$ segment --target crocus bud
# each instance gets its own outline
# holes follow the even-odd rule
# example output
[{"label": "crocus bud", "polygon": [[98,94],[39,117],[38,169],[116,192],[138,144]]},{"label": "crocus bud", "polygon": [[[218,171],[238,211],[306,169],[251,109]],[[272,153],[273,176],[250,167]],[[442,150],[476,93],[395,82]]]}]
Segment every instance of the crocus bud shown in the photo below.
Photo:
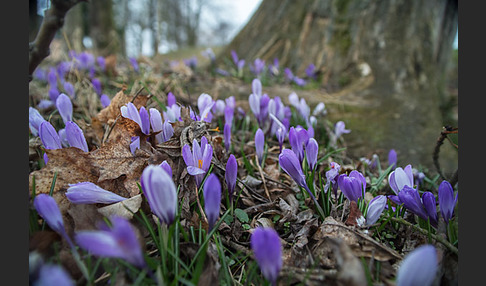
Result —
[{"label": "crocus bud", "polygon": [[65,125],[68,121],[72,121],[73,107],[72,103],[70,99],[66,94],[62,93],[57,97],[56,102],[56,106],[61,116],[64,123]]},{"label": "crocus bud", "polygon": [[59,285],[72,286],[76,285],[75,281],[71,277],[67,271],[61,266],[56,264],[49,264],[51,263],[42,265],[39,271],[38,277],[32,285]]},{"label": "crocus bud", "polygon": [[224,131],[223,129],[224,135],[224,143],[226,151],[228,152],[230,151],[231,143],[231,125],[227,123],[225,123],[224,126]]},{"label": "crocus bud", "polygon": [[209,231],[211,231],[215,223],[219,216],[220,207],[221,199],[221,185],[219,180],[217,176],[213,173],[208,176],[205,182],[203,191],[204,199],[204,208],[208,222],[209,227]]},{"label": "crocus bud", "polygon": [[317,162],[318,150],[318,145],[317,141],[313,138],[310,138],[307,143],[305,150],[307,162],[310,170],[314,170],[315,167]]},{"label": "crocus bud", "polygon": [[422,201],[431,223],[433,226],[437,226],[438,221],[437,219],[437,215],[436,200],[434,195],[430,192],[424,192],[422,195]]},{"label": "crocus bud", "polygon": [[126,199],[110,191],[106,190],[91,182],[81,182],[76,184],[69,184],[69,188],[67,189],[66,196],[72,203],[77,204],[96,204],[94,203],[110,204],[122,201]]},{"label": "crocus bud", "polygon": [[366,217],[366,225],[368,226],[374,224],[379,218],[387,204],[387,197],[382,195],[378,195],[370,201],[367,212]]},{"label": "crocus bud", "polygon": [[169,225],[174,221],[176,215],[177,205],[177,194],[175,185],[171,178],[163,168],[158,165],[149,165],[143,171],[140,179],[143,192],[148,202],[153,213],[163,222]]},{"label": "crocus bud", "polygon": [[102,89],[100,80],[96,78],[93,78],[91,81],[92,84],[95,91],[98,95],[101,95],[102,93]]},{"label": "crocus bud", "polygon": [[393,149],[391,149],[388,154],[388,162],[389,166],[392,165],[393,165],[392,169],[394,169],[396,167],[397,161],[397,154],[395,150]]},{"label": "crocus bud", "polygon": [[283,264],[282,255],[282,247],[278,233],[273,228],[265,227],[258,227],[253,232],[250,239],[250,243],[256,260],[264,277],[274,285],[276,285],[278,276]]},{"label": "crocus bud", "polygon": [[75,98],[75,90],[73,84],[67,81],[63,84],[64,89],[69,97],[71,98]]},{"label": "crocus bud", "polygon": [[397,272],[396,286],[407,286],[420,285],[427,286],[431,285],[435,278],[438,267],[438,261],[435,247],[431,245],[421,245],[405,256]]},{"label": "crocus bud", "polygon": [[261,165],[263,161],[264,149],[264,139],[265,141],[264,135],[262,129],[259,128],[256,132],[255,135],[255,147],[258,160],[260,164]]},{"label": "crocus bud", "polygon": [[46,121],[45,121],[40,124],[39,129],[39,138],[40,136],[41,141],[46,149],[61,149],[62,145],[58,134],[50,122]]},{"label": "crocus bud", "polygon": [[125,218],[119,217],[113,217],[110,219],[113,227],[100,230],[92,230],[78,231],[75,236],[75,240],[79,246],[95,256],[111,258],[121,258],[134,265],[141,268],[145,268],[146,264],[144,259],[144,255],[133,226]]},{"label": "crocus bud", "polygon": [[37,136],[39,132],[38,131],[41,123],[45,121],[46,121],[39,112],[38,110],[32,107],[29,107],[29,127],[32,134],[32,135]]},{"label": "crocus bud", "polygon": [[88,146],[82,130],[77,124],[69,120],[66,124],[66,137],[68,142],[71,147],[75,147],[80,149],[84,151],[85,152],[89,152]]},{"label": "crocus bud", "polygon": [[238,167],[236,159],[234,155],[230,154],[226,165],[225,178],[228,189],[228,193],[230,201],[231,202],[232,200],[236,184],[237,174],[237,169]]},{"label": "crocus bud", "polygon": [[303,173],[301,165],[297,157],[293,151],[289,149],[283,149],[279,156],[279,162],[280,166],[298,185],[306,190],[315,202],[315,197],[309,189],[305,180],[305,176]]},{"label": "crocus bud", "polygon": [[345,174],[340,175],[337,180],[339,187],[345,196],[351,201],[357,202],[358,198],[362,197],[364,192],[366,189],[366,181],[363,175],[358,171],[354,170],[349,173],[349,176]]},{"label": "crocus bud", "polygon": [[449,220],[452,218],[454,211],[455,206],[457,202],[458,197],[458,193],[454,198],[454,192],[451,184],[447,181],[442,181],[438,189],[438,196],[440,208],[441,213],[446,223],[448,224]]},{"label": "crocus bud", "polygon": [[33,203],[35,208],[37,212],[44,220],[49,226],[52,230],[56,232],[63,237],[64,237],[71,247],[74,247],[71,240],[67,234],[65,230],[62,215],[58,206],[54,198],[46,194],[38,194],[35,198]]},{"label": "crocus bud", "polygon": [[100,97],[100,101],[102,105],[103,108],[105,108],[110,105],[111,101],[111,100],[106,94],[102,94]]}]

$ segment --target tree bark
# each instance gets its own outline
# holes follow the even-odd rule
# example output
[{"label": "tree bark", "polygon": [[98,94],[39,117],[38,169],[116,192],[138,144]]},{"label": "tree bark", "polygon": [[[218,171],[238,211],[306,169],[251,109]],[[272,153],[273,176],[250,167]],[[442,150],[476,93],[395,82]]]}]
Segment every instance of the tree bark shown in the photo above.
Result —
[{"label": "tree bark", "polygon": [[90,1],[90,31],[89,33],[92,40],[94,48],[99,55],[106,56],[120,52],[120,43],[117,37],[117,34],[114,23],[112,1],[110,0],[97,0],[95,1]]},{"label": "tree bark", "polygon": [[[260,6],[248,23],[221,54],[219,58],[230,57],[230,51],[235,50],[241,58],[251,61],[257,58],[263,59],[268,63],[275,58],[279,58],[281,67],[288,67],[296,74],[302,76],[306,67],[312,62],[319,71],[321,84],[325,92],[342,99],[343,105],[333,114],[335,120],[343,120],[352,132],[346,135],[346,141],[352,143],[347,147],[352,155],[363,156],[373,150],[381,151],[383,159],[390,148],[397,149],[400,162],[432,167],[432,152],[443,124],[439,106],[446,93],[446,71],[452,55],[452,47],[458,24],[458,3],[454,0],[406,1],[343,0],[323,1],[263,0]],[[309,101],[323,101],[316,97]]]}]

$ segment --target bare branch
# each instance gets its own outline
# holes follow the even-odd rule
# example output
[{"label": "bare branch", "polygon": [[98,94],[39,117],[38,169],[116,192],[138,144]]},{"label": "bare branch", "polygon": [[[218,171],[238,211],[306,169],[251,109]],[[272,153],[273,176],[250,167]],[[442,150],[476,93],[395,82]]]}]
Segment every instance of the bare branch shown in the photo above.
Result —
[{"label": "bare branch", "polygon": [[29,82],[31,81],[33,72],[37,67],[49,54],[49,46],[58,30],[63,26],[66,13],[75,5],[82,2],[88,2],[88,0],[51,0],[51,8],[47,10],[39,31],[34,41],[29,44]]}]

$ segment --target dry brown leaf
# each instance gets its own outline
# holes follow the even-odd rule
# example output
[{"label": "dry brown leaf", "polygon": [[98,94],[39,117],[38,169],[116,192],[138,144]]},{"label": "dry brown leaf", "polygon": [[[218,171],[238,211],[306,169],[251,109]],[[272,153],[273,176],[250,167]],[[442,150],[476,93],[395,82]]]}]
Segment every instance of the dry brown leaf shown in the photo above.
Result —
[{"label": "dry brown leaf", "polygon": [[123,217],[129,220],[133,218],[133,213],[136,213],[140,209],[142,202],[142,198],[141,193],[131,198],[103,207],[98,208],[97,211],[107,218],[114,215]]}]

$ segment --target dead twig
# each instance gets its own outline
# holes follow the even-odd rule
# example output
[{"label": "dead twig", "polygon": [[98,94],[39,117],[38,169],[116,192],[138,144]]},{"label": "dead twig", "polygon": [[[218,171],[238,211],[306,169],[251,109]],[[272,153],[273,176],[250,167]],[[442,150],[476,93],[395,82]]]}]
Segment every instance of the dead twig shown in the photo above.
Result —
[{"label": "dead twig", "polygon": [[440,167],[439,160],[439,155],[440,149],[446,138],[451,144],[451,145],[458,149],[458,145],[453,143],[449,137],[447,136],[450,134],[457,134],[458,132],[458,128],[456,127],[444,126],[438,139],[433,153],[433,161],[437,171],[442,179],[444,180],[448,180],[450,184],[453,186],[457,183],[458,179],[458,171],[457,169],[449,181],[445,176],[442,171]]}]

